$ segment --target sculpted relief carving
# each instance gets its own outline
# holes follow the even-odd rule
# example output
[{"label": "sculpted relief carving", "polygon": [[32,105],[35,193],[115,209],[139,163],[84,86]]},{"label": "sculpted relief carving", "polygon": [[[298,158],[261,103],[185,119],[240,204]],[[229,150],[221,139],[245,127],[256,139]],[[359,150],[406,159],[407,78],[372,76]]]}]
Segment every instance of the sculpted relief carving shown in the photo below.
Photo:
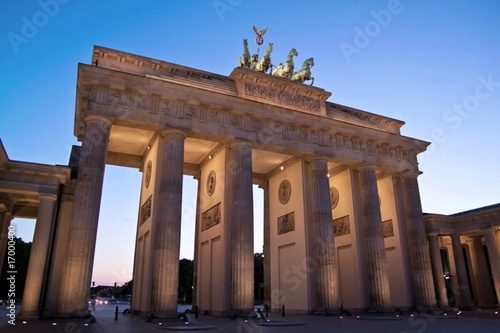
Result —
[{"label": "sculpted relief carving", "polygon": [[345,235],[350,234],[350,224],[349,215],[347,215],[333,220],[334,230],[334,237],[342,236]]},{"label": "sculpted relief carving", "polygon": [[150,195],[150,196],[144,203],[141,207],[140,212],[140,225],[144,224],[151,215],[151,209],[152,199],[152,195]]},{"label": "sculpted relief carving", "polygon": [[385,238],[394,236],[394,232],[393,223],[392,219],[390,219],[382,222],[383,232],[383,237]]},{"label": "sculpted relief carving", "polygon": [[201,231],[203,231],[207,230],[220,223],[221,221],[221,216],[220,207],[221,203],[220,202],[214,206],[206,211],[202,213],[202,222]]},{"label": "sculpted relief carving", "polygon": [[[97,90],[93,96],[97,98],[99,102],[116,106],[122,106],[145,110],[156,113],[177,117],[194,119],[258,133],[264,131],[268,135],[310,143],[335,147],[383,157],[391,159],[404,160],[411,163],[415,158],[415,153],[410,153],[399,146],[394,146],[381,142],[376,142],[362,138],[348,135],[331,130],[306,127],[292,121],[287,122],[253,116],[249,114],[240,114],[236,110],[210,107],[206,105],[194,105],[167,99],[160,96],[152,97],[142,93],[132,92],[125,90],[103,88]],[[291,105],[309,110],[320,111],[320,100],[310,97],[291,93],[277,88],[249,82],[245,82],[245,92],[256,97],[270,99],[285,105]]]},{"label": "sculpted relief carving", "polygon": [[245,94],[251,96],[270,100],[284,105],[293,106],[306,110],[311,111],[320,112],[320,100],[312,98],[307,96],[295,94],[275,88],[267,86],[246,82],[245,85]]},{"label": "sculpted relief carving", "polygon": [[295,229],[294,212],[292,212],[277,218],[279,219],[278,220],[278,235],[279,235],[294,231]]}]

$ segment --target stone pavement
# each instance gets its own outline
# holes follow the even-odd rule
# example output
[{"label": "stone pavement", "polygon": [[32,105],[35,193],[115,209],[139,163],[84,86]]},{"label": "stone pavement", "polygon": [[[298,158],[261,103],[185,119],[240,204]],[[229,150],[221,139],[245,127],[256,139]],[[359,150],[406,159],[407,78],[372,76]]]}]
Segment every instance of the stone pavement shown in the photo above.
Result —
[{"label": "stone pavement", "polygon": [[231,320],[227,318],[216,318],[208,316],[200,316],[197,321],[192,314],[188,315],[189,323],[185,324],[181,320],[175,321],[155,320],[149,323],[120,313],[115,321],[114,308],[98,309],[94,312],[96,319],[96,323],[88,324],[84,321],[54,320],[32,321],[24,323],[17,321],[15,326],[7,324],[5,320],[0,327],[0,333],[114,333],[118,332],[129,333],[173,332],[190,331],[253,333],[268,333],[328,332],[351,333],[358,332],[381,333],[471,333],[475,332],[488,333],[500,333],[500,314],[495,315],[494,311],[478,311],[463,313],[459,315],[452,314],[437,316],[417,316],[405,315],[398,317],[394,315],[366,315],[345,317],[333,316],[292,316],[282,317],[276,314],[270,316],[270,322],[255,319],[243,320]]}]

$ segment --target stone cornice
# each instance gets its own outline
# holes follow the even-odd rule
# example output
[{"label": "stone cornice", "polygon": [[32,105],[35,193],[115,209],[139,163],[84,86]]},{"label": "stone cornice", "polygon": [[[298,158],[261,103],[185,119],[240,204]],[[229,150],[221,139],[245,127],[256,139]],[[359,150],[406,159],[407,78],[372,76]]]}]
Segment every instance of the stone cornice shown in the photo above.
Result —
[{"label": "stone cornice", "polygon": [[393,165],[392,171],[417,170],[416,154],[425,150],[428,143],[378,129],[366,127],[358,123],[350,123],[346,120],[338,120],[323,116],[308,114],[261,103],[256,101],[244,100],[235,96],[222,96],[209,91],[197,91],[197,98],[193,98],[193,90],[174,83],[81,64],[79,68],[75,133],[79,138],[83,132],[82,120],[84,115],[89,113],[113,118],[113,124],[138,127],[160,130],[166,126],[187,131],[191,130],[190,126],[196,121],[198,125],[207,124],[217,125],[231,133],[242,132],[241,137],[246,139],[253,132],[253,144],[258,143],[262,147],[268,144],[274,145],[285,142],[296,141],[301,146],[308,145],[312,153],[317,152],[329,157],[338,157],[340,163],[368,158],[365,162],[379,166],[386,164]]},{"label": "stone cornice", "polygon": [[326,112],[325,101],[331,96],[331,92],[327,92],[323,89],[306,85],[289,80],[272,76],[264,73],[260,73],[249,69],[239,68],[235,68],[230,75],[229,78],[235,81],[238,97],[261,102],[298,111],[326,116]]},{"label": "stone cornice", "polygon": [[7,153],[3,145],[3,143],[0,138],[0,168],[3,167],[4,167],[9,160]]},{"label": "stone cornice", "polygon": [[500,205],[494,205],[489,208],[473,210],[469,212],[464,212],[457,215],[425,214],[424,219],[427,233],[436,233],[447,235],[455,232],[464,233],[474,231],[484,230],[496,226],[500,226]]},{"label": "stone cornice", "polygon": [[33,163],[16,161],[9,161],[0,171],[0,177],[3,179],[19,180],[26,179],[27,181],[42,184],[66,184],[69,180],[71,171],[69,167],[65,166],[56,166]]},{"label": "stone cornice", "polygon": [[[326,100],[331,94],[320,88],[294,82],[262,73],[240,68],[236,68],[229,77],[164,61],[99,46],[94,46],[92,65],[98,67],[166,81],[185,86],[207,90],[233,96],[245,94],[245,89],[237,89],[237,85],[231,78],[246,76],[246,80],[235,80],[254,83],[261,87],[279,88],[285,93],[278,96],[282,99],[287,96],[287,91],[295,94],[300,90],[302,97],[293,96],[290,98],[285,98],[285,102],[290,102],[288,107],[295,108],[300,111],[310,112],[311,110],[300,108],[309,97]],[[337,118],[347,118],[349,122],[357,121],[365,126],[399,134],[399,129],[405,122],[380,115],[327,101],[326,113]],[[321,111],[324,116],[324,102],[321,102]],[[270,104],[269,99],[264,98],[263,103]],[[283,107],[284,104],[280,101],[277,106]],[[260,96],[252,96],[253,99]]]}]

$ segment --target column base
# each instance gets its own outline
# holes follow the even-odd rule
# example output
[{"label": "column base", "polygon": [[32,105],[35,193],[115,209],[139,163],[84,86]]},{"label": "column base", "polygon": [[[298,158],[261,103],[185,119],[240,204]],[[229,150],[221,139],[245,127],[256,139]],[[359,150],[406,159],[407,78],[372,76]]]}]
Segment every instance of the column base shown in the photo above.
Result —
[{"label": "column base", "polygon": [[86,309],[81,309],[83,310],[79,310],[69,313],[59,313],[55,312],[53,316],[53,318],[62,319],[88,319],[92,317],[93,317],[90,310]]},{"label": "column base", "polygon": [[21,311],[17,314],[16,319],[21,320],[39,320],[40,318],[40,313],[37,311],[23,311],[21,307]]},{"label": "column base", "polygon": [[247,319],[253,316],[256,316],[256,314],[253,308],[249,309],[242,309],[232,310],[229,312],[229,316],[231,319],[242,318]]},{"label": "column base", "polygon": [[436,305],[424,306],[426,305],[419,305],[421,306],[416,306],[414,309],[415,312],[420,313],[424,313],[436,315],[444,314],[445,310],[445,309],[440,308]]},{"label": "column base", "polygon": [[336,308],[332,309],[328,308],[319,308],[313,311],[312,312],[313,315],[321,315],[325,316],[332,315],[342,315],[347,310],[343,310]]},{"label": "column base", "polygon": [[146,318],[147,321],[151,321],[155,319],[168,320],[178,320],[183,314],[178,312],[177,309],[170,309],[172,310],[154,311],[149,312]]}]

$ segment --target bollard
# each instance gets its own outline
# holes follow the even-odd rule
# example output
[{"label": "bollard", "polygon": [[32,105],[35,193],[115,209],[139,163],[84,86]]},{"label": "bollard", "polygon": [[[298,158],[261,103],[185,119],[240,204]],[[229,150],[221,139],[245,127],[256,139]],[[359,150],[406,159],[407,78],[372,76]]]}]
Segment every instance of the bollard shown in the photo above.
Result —
[{"label": "bollard", "polygon": [[282,305],[282,317],[285,317],[285,305]]},{"label": "bollard", "polygon": [[118,317],[118,312],[119,308],[120,307],[116,306],[115,313],[115,321],[117,321]]}]

